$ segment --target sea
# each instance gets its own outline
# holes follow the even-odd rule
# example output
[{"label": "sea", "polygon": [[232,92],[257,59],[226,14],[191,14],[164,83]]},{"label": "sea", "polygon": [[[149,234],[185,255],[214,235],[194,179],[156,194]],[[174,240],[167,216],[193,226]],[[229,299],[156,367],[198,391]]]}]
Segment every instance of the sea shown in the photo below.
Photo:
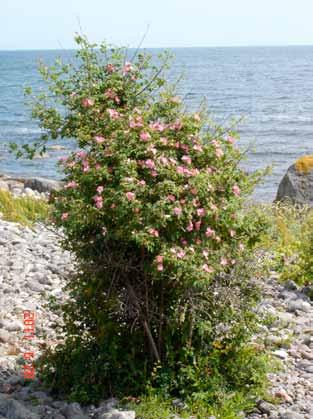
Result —
[{"label": "sea", "polygon": [[[290,165],[300,156],[313,153],[313,46],[292,46],[288,47],[239,47],[217,48],[172,48],[173,62],[167,76],[170,81],[180,80],[177,89],[180,96],[184,99],[187,109],[193,111],[198,109],[201,103],[205,103],[212,119],[228,127],[235,119],[238,133],[240,134],[239,146],[247,152],[247,159],[242,164],[248,172],[271,167],[271,171],[256,188],[253,197],[256,201],[265,202],[272,201],[275,197],[279,183]],[[0,173],[18,176],[40,176],[52,178],[59,178],[63,175],[56,170],[56,161],[72,147],[71,141],[64,144],[61,140],[55,144],[65,145],[65,150],[49,149],[45,158],[36,158],[32,161],[15,158],[9,151],[9,142],[23,144],[32,142],[39,138],[41,132],[36,121],[32,120],[30,109],[26,106],[23,91],[25,86],[32,86],[36,92],[43,89],[44,85],[38,72],[38,64],[40,60],[50,65],[59,57],[66,61],[73,60],[74,51],[66,50],[0,51]],[[149,51],[155,57],[161,50],[154,49]]]}]

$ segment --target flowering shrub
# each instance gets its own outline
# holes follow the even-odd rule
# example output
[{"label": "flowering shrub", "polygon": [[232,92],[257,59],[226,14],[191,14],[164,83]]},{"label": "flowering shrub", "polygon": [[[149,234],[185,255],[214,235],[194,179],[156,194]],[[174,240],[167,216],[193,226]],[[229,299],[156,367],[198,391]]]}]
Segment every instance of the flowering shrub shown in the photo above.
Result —
[{"label": "flowering shrub", "polygon": [[[74,138],[78,148],[60,162],[66,186],[51,198],[54,209],[54,223],[65,231],[64,247],[75,254],[78,264],[78,273],[67,281],[71,299],[61,306],[64,319],[65,342],[44,355],[42,370],[49,383],[81,401],[94,401],[111,394],[138,394],[144,390],[148,381],[168,394],[185,396],[209,390],[210,375],[218,364],[218,376],[223,377],[222,369],[227,370],[227,353],[233,357],[247,337],[255,291],[250,285],[245,267],[249,252],[263,227],[259,219],[243,212],[243,203],[258,178],[247,174],[238,165],[244,155],[236,147],[236,133],[210,123],[204,111],[187,113],[180,99],[160,75],[166,64],[166,58],[160,69],[151,65],[149,56],[138,54],[130,61],[125,58],[126,52],[103,45],[97,50],[82,37],[76,37],[81,48],[74,65],[66,65],[60,62],[53,68],[40,67],[42,74],[49,83],[49,94],[35,99],[33,113],[45,131],[40,143],[24,148],[30,154],[39,148],[44,149],[47,140],[61,138]],[[245,377],[244,387],[253,376]],[[222,357],[216,362],[217,352]]]}]

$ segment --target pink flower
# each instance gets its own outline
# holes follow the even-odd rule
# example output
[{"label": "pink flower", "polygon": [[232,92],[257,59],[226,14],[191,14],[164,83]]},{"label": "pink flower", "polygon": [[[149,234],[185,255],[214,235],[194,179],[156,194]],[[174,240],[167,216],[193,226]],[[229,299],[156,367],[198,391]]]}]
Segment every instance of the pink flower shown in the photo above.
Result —
[{"label": "pink flower", "polygon": [[170,128],[174,130],[180,130],[182,127],[182,123],[178,118],[174,123],[170,125]]},{"label": "pink flower", "polygon": [[167,196],[167,199],[172,202],[174,202],[176,199],[174,195],[170,194]]},{"label": "pink flower", "polygon": [[220,148],[216,148],[215,150],[215,154],[217,158],[221,158],[224,154],[223,150]]},{"label": "pink flower", "polygon": [[131,63],[130,62],[126,62],[123,68],[123,73],[126,74],[132,71],[133,71],[133,67]]},{"label": "pink flower", "polygon": [[103,192],[104,188],[103,186],[98,186],[96,189],[97,193],[100,194]]},{"label": "pink flower", "polygon": [[78,183],[74,181],[70,181],[63,187],[66,189],[73,189],[77,188],[78,184]]},{"label": "pink flower", "polygon": [[114,204],[111,204],[110,208],[112,209],[116,208],[116,204],[112,203]]},{"label": "pink flower", "polygon": [[236,233],[235,231],[231,229],[229,232],[231,237],[234,237]]},{"label": "pink flower", "polygon": [[93,199],[95,202],[95,206],[99,209],[101,209],[103,206],[103,200],[102,196],[96,195],[93,198]]},{"label": "pink flower", "polygon": [[195,230],[198,231],[200,230],[202,222],[201,221],[197,221],[196,223],[195,221]]},{"label": "pink flower", "polygon": [[133,201],[134,200],[136,196],[135,193],[131,192],[127,192],[126,195],[126,196],[129,201]]},{"label": "pink flower", "polygon": [[94,139],[95,137],[95,142],[98,144],[103,144],[101,143],[105,142],[105,138],[101,136],[95,136]]},{"label": "pink flower", "polygon": [[115,70],[115,69],[114,65],[109,63],[106,67],[107,72],[109,73],[113,73]]},{"label": "pink flower", "polygon": [[241,191],[239,187],[237,186],[239,185],[234,185],[232,188],[233,193],[237,196],[240,196]]},{"label": "pink flower", "polygon": [[207,259],[208,259],[209,252],[207,250],[203,250],[202,253],[206,260]]},{"label": "pink flower", "polygon": [[157,149],[152,145],[148,147],[147,150],[153,154],[155,156],[157,152]]},{"label": "pink flower", "polygon": [[215,231],[209,227],[206,229],[206,234],[205,232],[206,237],[211,237],[215,236]]},{"label": "pink flower", "polygon": [[214,269],[206,264],[205,263],[202,267],[203,270],[208,273],[213,273],[214,271]]},{"label": "pink flower", "polygon": [[163,271],[164,267],[163,268],[163,264],[158,264],[157,267],[158,272],[159,271]]},{"label": "pink flower", "polygon": [[234,144],[235,140],[235,138],[231,136],[228,136],[226,139],[227,142],[231,144]]},{"label": "pink flower", "polygon": [[157,255],[155,259],[157,263],[162,264],[164,259],[164,256],[160,255]]},{"label": "pink flower", "polygon": [[190,221],[186,229],[187,229],[188,233],[189,232],[193,231],[194,227],[193,228],[193,223]]},{"label": "pink flower", "polygon": [[163,145],[167,145],[168,143],[168,139],[166,137],[162,137],[161,136],[160,141]]},{"label": "pink flower", "polygon": [[165,166],[167,166],[169,163],[168,159],[166,157],[162,156],[161,158],[160,156],[160,163],[164,165]]},{"label": "pink flower", "polygon": [[153,228],[152,228],[150,229],[149,230],[149,234],[155,237],[159,237],[159,233],[158,230],[157,230]]},{"label": "pink flower", "polygon": [[157,121],[157,122],[150,123],[149,127],[154,131],[158,131],[160,132],[164,131],[165,127],[163,124]]},{"label": "pink flower", "polygon": [[180,249],[176,254],[178,256],[176,257],[180,259],[184,258],[186,253],[184,253],[186,252]]},{"label": "pink flower", "polygon": [[158,175],[157,171],[153,170],[150,172],[151,176],[155,177],[159,176]]},{"label": "pink flower", "polygon": [[89,163],[85,160],[82,162],[83,168],[83,172],[88,172],[90,169]]},{"label": "pink flower", "polygon": [[203,151],[203,149],[201,145],[196,144],[193,146],[193,150],[201,152]]},{"label": "pink flower", "polygon": [[176,216],[180,216],[182,213],[182,209],[178,207],[175,207],[173,210],[173,212]]},{"label": "pink flower", "polygon": [[155,168],[155,164],[153,160],[149,159],[148,158],[145,162],[145,166],[150,169],[154,169]]},{"label": "pink flower", "polygon": [[84,98],[81,103],[82,107],[86,108],[90,107],[94,105],[94,100],[89,98]]},{"label": "pink flower", "polygon": [[185,168],[182,166],[178,166],[176,170],[178,174],[184,174],[185,172]]},{"label": "pink flower", "polygon": [[107,109],[107,111],[110,117],[110,119],[115,120],[119,119],[120,117],[120,116],[119,112],[113,109]]},{"label": "pink flower", "polygon": [[228,265],[228,260],[226,258],[222,257],[220,261],[220,263],[223,267],[224,266]]},{"label": "pink flower", "polygon": [[101,165],[98,163],[96,163],[95,168],[96,170],[100,170],[101,169]]},{"label": "pink flower", "polygon": [[185,155],[183,156],[182,157],[182,161],[187,164],[190,165],[192,161],[191,160],[190,156],[186,155]]},{"label": "pink flower", "polygon": [[111,99],[115,99],[116,95],[116,94],[113,89],[110,88],[106,90],[104,94],[106,98]]},{"label": "pink flower", "polygon": [[180,147],[183,151],[188,152],[189,152],[189,146],[185,144],[181,144]]},{"label": "pink flower", "polygon": [[143,120],[141,116],[137,116],[133,117],[130,117],[130,122],[129,124],[130,128],[135,128],[142,127],[143,125]]},{"label": "pink flower", "polygon": [[246,248],[245,247],[243,243],[240,243],[239,246],[239,250],[242,251]]},{"label": "pink flower", "polygon": [[205,216],[206,212],[204,208],[201,208],[197,209],[197,214],[200,218],[201,217]]},{"label": "pink flower", "polygon": [[144,180],[140,180],[139,183],[139,185],[144,186],[146,185],[146,182]]},{"label": "pink flower", "polygon": [[194,188],[193,187],[190,191],[193,195],[197,195],[197,190]]},{"label": "pink flower", "polygon": [[195,113],[193,116],[193,117],[196,122],[200,122],[201,121],[201,117],[200,117],[199,113]]},{"label": "pink flower", "polygon": [[202,243],[201,239],[197,238],[196,240],[196,244],[199,245]]},{"label": "pink flower", "polygon": [[68,219],[69,215],[70,214],[66,212],[61,215],[61,220],[64,221]]},{"label": "pink flower", "polygon": [[181,241],[182,245],[186,246],[188,243],[186,239],[182,238]]},{"label": "pink flower", "polygon": [[84,151],[82,150],[77,152],[76,153],[76,157],[80,158],[81,159],[85,158],[87,155],[88,154]]}]

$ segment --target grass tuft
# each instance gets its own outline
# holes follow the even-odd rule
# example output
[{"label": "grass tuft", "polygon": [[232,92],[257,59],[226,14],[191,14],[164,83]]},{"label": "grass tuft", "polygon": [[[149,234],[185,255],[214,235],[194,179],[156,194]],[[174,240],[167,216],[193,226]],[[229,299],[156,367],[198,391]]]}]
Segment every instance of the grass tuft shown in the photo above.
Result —
[{"label": "grass tuft", "polygon": [[45,220],[48,218],[49,210],[49,206],[47,202],[41,199],[35,199],[31,197],[15,197],[9,192],[4,190],[0,190],[0,208],[1,218],[7,221],[15,222],[20,224],[29,226],[36,222]]}]

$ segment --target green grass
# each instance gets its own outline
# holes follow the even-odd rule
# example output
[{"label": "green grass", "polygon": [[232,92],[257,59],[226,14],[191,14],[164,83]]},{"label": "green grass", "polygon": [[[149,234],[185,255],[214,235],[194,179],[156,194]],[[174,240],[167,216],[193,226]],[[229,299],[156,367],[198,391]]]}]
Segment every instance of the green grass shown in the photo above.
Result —
[{"label": "green grass", "polygon": [[1,218],[5,220],[19,223],[23,225],[31,225],[36,222],[46,220],[48,216],[49,212],[49,206],[47,202],[41,199],[35,199],[31,197],[13,197],[11,193],[4,190],[0,190],[0,208]]}]

